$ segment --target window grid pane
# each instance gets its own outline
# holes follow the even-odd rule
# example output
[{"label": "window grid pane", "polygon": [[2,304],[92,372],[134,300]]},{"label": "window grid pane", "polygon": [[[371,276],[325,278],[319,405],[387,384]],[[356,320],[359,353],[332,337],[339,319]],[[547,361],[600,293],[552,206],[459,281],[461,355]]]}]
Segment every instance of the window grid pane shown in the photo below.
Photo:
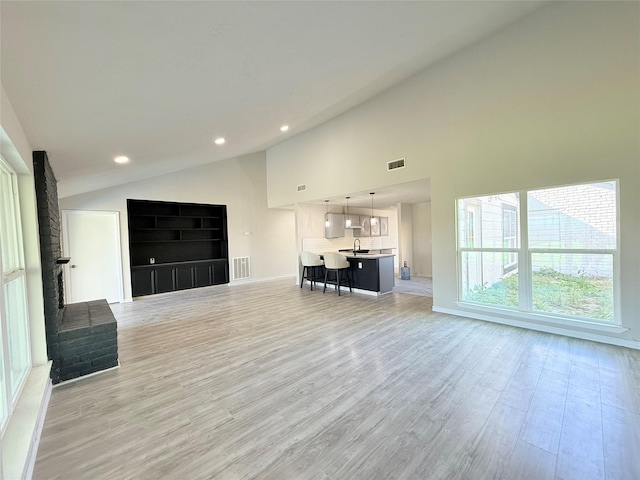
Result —
[{"label": "window grid pane", "polygon": [[617,232],[616,209],[616,182],[601,182],[589,184],[537,190],[528,193],[528,236],[530,248],[579,249],[589,250],[600,249],[615,249]]},{"label": "window grid pane", "polygon": [[464,251],[461,256],[461,292],[463,300],[506,307],[518,307],[518,279],[517,270],[505,274],[503,253],[497,252],[475,252]]},{"label": "window grid pane", "polygon": [[[518,248],[520,243],[518,230],[516,226],[516,213],[519,206],[519,193],[507,193],[502,194],[458,200],[458,246],[462,248],[501,248],[505,247]],[[505,239],[510,244],[505,246]],[[505,219],[509,223],[505,226]]]},{"label": "window grid pane", "polygon": [[[475,303],[517,308],[521,311],[556,315],[568,319],[577,319],[610,323],[615,322],[616,275],[617,235],[617,181],[603,181],[594,183],[464,199],[457,200],[457,218],[460,300]],[[520,225],[521,217],[519,195],[526,195],[526,210],[523,214],[524,224]],[[521,245],[525,245],[528,251],[521,251]]]},{"label": "window grid pane", "polygon": [[614,317],[613,304],[613,255],[605,254],[559,254],[537,253],[532,255],[532,282],[533,304],[534,310],[546,313],[552,313],[608,321],[613,321]]},{"label": "window grid pane", "polygon": [[13,176],[3,168],[2,164],[0,164],[0,228],[2,232],[2,242],[0,242],[0,247],[2,251],[2,267],[4,274],[9,273],[21,267],[18,253],[19,249],[18,240],[15,198],[13,192]]},{"label": "window grid pane", "polygon": [[24,277],[20,277],[4,286],[5,304],[8,332],[8,352],[11,377],[11,390],[12,398],[16,398],[19,389],[30,367],[30,360],[27,316]]}]

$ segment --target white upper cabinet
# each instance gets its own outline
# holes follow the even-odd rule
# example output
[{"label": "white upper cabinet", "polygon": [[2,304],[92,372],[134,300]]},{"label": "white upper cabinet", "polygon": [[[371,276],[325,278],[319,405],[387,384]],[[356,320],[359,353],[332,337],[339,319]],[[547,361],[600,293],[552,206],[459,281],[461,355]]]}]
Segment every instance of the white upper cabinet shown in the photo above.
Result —
[{"label": "white upper cabinet", "polygon": [[389,234],[389,226],[388,217],[379,217],[380,225],[380,235],[383,236],[388,236]]},{"label": "white upper cabinet", "polygon": [[362,228],[353,231],[353,237],[360,237],[383,236],[389,236],[388,221],[388,217],[373,217],[377,220],[371,225],[371,217],[368,215],[360,215],[360,224]]}]

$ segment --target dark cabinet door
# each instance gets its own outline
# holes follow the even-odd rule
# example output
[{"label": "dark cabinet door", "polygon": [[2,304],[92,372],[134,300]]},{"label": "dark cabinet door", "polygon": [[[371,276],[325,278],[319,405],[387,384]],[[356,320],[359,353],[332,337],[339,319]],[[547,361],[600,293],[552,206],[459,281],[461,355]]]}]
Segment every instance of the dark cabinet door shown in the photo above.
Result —
[{"label": "dark cabinet door", "polygon": [[213,277],[213,284],[216,285],[230,282],[229,281],[228,270],[228,263],[225,259],[224,261],[217,261],[212,263]]},{"label": "dark cabinet door", "polygon": [[213,284],[212,279],[211,264],[203,264],[201,265],[197,265],[194,267],[195,287],[209,286]]},{"label": "dark cabinet door", "polygon": [[162,293],[171,291],[175,290],[174,283],[174,269],[171,267],[157,267],[155,270],[156,274],[155,282],[156,288],[154,293]]},{"label": "dark cabinet door", "polygon": [[132,270],[132,296],[150,295],[150,294],[154,293],[153,288],[153,269],[141,269],[137,270]]},{"label": "dark cabinet door", "polygon": [[194,268],[190,266],[185,266],[181,267],[175,267],[176,289],[179,290],[193,288],[194,286]]},{"label": "dark cabinet door", "polygon": [[374,291],[379,291],[379,286],[378,263],[377,259],[351,258],[348,260],[351,264],[350,272],[352,276],[353,287],[365,290]]},{"label": "dark cabinet door", "polygon": [[148,267],[139,267],[132,269],[132,297],[207,286],[221,284],[229,282],[228,266],[227,259],[221,260],[202,262],[187,262],[180,264],[153,265]]}]

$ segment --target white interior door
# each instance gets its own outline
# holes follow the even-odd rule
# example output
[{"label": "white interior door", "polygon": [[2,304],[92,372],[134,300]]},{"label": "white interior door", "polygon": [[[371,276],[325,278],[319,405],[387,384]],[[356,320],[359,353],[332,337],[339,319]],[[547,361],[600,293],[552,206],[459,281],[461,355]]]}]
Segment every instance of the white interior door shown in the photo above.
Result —
[{"label": "white interior door", "polygon": [[109,303],[122,302],[123,298],[120,243],[119,212],[67,210],[63,210],[63,248],[64,256],[72,258],[64,268],[65,298],[66,303],[75,303],[101,299],[106,299]]}]

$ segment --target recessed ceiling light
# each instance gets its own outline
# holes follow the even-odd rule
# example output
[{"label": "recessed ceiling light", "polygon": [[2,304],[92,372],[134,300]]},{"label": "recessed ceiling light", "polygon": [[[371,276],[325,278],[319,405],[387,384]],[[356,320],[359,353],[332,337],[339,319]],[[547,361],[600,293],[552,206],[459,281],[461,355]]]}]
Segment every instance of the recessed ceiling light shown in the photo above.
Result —
[{"label": "recessed ceiling light", "polygon": [[284,125],[279,129],[283,132],[284,132],[288,131],[289,127],[288,125]]},{"label": "recessed ceiling light", "polygon": [[216,138],[214,142],[216,143],[214,144],[221,145],[223,144],[227,141],[222,137],[218,137],[220,138]]},{"label": "recessed ceiling light", "polygon": [[122,164],[128,163],[129,162],[129,158],[125,156],[119,156],[114,158],[115,163]]}]

